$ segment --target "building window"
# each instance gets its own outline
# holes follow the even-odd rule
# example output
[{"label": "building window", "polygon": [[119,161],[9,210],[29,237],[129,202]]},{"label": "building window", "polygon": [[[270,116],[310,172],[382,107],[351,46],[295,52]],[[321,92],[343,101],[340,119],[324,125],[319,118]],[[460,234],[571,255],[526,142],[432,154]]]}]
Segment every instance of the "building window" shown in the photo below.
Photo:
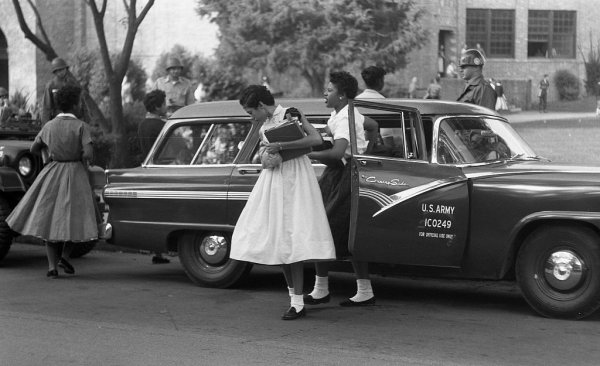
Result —
[{"label": "building window", "polygon": [[576,50],[576,11],[533,10],[529,10],[528,21],[528,57],[559,58],[575,58]]},{"label": "building window", "polygon": [[468,48],[477,48],[478,43],[483,50],[487,58],[514,58],[515,20],[515,14],[514,10],[485,9],[467,9],[466,26],[466,41]]}]

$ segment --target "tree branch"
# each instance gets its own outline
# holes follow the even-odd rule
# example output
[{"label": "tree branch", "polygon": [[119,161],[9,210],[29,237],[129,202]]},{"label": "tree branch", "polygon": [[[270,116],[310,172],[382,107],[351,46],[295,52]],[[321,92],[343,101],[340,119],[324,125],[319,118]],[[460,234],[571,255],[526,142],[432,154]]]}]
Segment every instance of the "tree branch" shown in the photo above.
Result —
[{"label": "tree branch", "polygon": [[[102,7],[100,13],[102,17],[103,19],[104,17],[106,12],[107,6],[107,0],[103,0]],[[92,0],[94,1],[96,0]]]},{"label": "tree branch", "polygon": [[138,18],[136,18],[136,0],[131,0],[126,7],[128,10],[128,27],[126,37],[123,45],[121,54],[115,66],[115,76],[122,79],[125,75],[127,71],[128,65],[131,55],[136,34],[139,27],[149,10],[154,4],[154,0],[149,0],[144,7]]},{"label": "tree branch", "polygon": [[[122,0],[123,2],[123,4],[126,10],[127,14],[130,14],[130,10],[129,5],[126,0]],[[134,5],[135,7],[135,4]]]},{"label": "tree branch", "polygon": [[149,0],[141,12],[136,22],[136,28],[139,27],[139,26],[147,14],[150,9],[153,5],[154,4],[154,0]]},{"label": "tree branch", "polygon": [[38,10],[36,6],[34,5],[32,0],[27,0],[35,15],[36,16],[37,24],[39,28],[44,41],[49,47],[53,48],[53,47],[49,38],[46,32],[42,22],[41,17]]},{"label": "tree branch", "polygon": [[106,9],[106,0],[103,0],[102,10],[99,11],[95,0],[85,0],[89,6],[93,17],[96,31],[98,38],[100,49],[101,56],[103,60],[103,63],[106,75],[108,79],[112,78],[114,74],[109,52],[103,23],[104,13]]},{"label": "tree branch", "polygon": [[[41,51],[45,54],[48,61],[50,61],[58,56],[55,51],[49,42],[45,42],[36,36],[31,30],[25,20],[19,0],[12,0],[16,12],[20,28],[23,32],[26,39],[28,39]],[[30,1],[30,5],[34,8],[34,11],[37,15],[37,10],[34,5]],[[44,36],[46,31],[43,31]]]}]

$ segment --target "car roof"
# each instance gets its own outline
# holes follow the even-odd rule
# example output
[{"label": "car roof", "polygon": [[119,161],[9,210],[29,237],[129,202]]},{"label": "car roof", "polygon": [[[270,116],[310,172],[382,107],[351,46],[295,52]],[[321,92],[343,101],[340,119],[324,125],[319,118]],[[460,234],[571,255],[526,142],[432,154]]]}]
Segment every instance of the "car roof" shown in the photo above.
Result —
[{"label": "car roof", "polygon": [[[376,99],[364,100],[373,102],[387,104],[393,106],[415,108],[423,115],[448,115],[467,114],[501,116],[496,111],[477,105],[459,102],[435,100],[423,99],[410,99],[388,98],[386,99]],[[169,119],[183,119],[205,117],[220,118],[243,117],[248,117],[248,115],[241,106],[237,100],[228,100],[224,101],[203,102],[187,106],[176,111]],[[307,115],[329,115],[332,109],[326,107],[324,98],[304,98],[302,99],[277,99],[275,103],[288,107],[295,107],[299,109]],[[383,111],[380,113],[388,113]]]}]

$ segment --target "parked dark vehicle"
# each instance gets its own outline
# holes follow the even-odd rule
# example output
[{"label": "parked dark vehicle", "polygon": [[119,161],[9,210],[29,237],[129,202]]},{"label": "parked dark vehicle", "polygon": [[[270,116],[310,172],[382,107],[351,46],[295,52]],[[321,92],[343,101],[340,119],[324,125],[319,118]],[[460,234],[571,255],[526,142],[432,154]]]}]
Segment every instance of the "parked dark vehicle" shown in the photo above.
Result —
[{"label": "parked dark vehicle", "polygon": [[[5,221],[13,209],[18,203],[39,174],[43,167],[42,157],[30,153],[30,147],[40,129],[41,125],[39,120],[21,119],[10,120],[0,128],[0,261],[6,256],[13,242],[14,234],[10,229]],[[86,254],[94,248],[96,241],[75,246],[70,257],[80,257]],[[91,167],[96,182],[105,180],[103,171],[100,167]]]},{"label": "parked dark vehicle", "polygon": [[[356,258],[370,262],[373,273],[401,275],[405,274],[437,277],[517,281],[527,302],[542,316],[566,318],[583,318],[593,313],[600,305],[600,167],[585,167],[554,164],[536,155],[504,118],[492,110],[469,104],[428,100],[388,99],[353,102],[361,112],[378,122],[379,132],[376,145],[364,154],[357,154],[355,136],[352,136],[353,202],[349,248]],[[185,271],[196,284],[225,288],[236,284],[250,270],[251,264],[228,259],[232,229],[262,168],[257,156],[258,137],[247,116],[236,101],[194,104],[177,111],[165,127],[143,165],[137,168],[108,171],[104,197],[109,206],[109,223],[113,231],[112,242],[118,245],[154,251],[177,251]],[[322,99],[280,100],[283,106],[299,108],[315,124],[324,124],[330,115]],[[315,163],[319,173],[324,166]]]}]

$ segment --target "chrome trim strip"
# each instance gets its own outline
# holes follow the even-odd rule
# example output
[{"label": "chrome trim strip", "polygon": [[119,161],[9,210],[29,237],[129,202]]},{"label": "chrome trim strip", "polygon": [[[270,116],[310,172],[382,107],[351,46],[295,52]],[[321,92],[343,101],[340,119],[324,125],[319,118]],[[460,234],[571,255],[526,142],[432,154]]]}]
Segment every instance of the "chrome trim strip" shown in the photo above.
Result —
[{"label": "chrome trim strip", "polygon": [[363,188],[359,189],[359,196],[369,198],[373,200],[377,203],[379,207],[383,207],[394,202],[392,200],[389,195],[386,195],[383,193],[376,190],[375,190]]},{"label": "chrome trim strip", "polygon": [[251,192],[235,192],[229,193],[225,191],[191,191],[153,190],[137,190],[115,189],[108,188],[104,192],[104,197],[109,198],[134,199],[175,199],[198,200],[247,200]]},{"label": "chrome trim strip", "polygon": [[446,179],[438,180],[422,185],[405,190],[397,193],[389,197],[393,202],[385,206],[373,215],[373,218],[384,212],[390,209],[396,205],[418,196],[443,187],[467,181],[466,177],[459,176],[457,177],[453,177]]}]

